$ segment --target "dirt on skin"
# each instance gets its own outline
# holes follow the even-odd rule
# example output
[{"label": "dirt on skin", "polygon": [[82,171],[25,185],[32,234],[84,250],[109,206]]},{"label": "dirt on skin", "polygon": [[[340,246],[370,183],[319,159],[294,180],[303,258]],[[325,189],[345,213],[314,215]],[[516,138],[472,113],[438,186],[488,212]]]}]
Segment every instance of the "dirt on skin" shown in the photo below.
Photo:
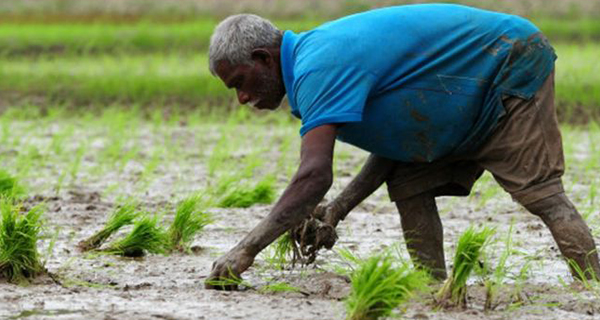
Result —
[{"label": "dirt on skin", "polygon": [[[140,152],[120,169],[111,168],[96,173],[104,148],[116,141],[106,137],[105,124],[82,124],[75,120],[54,120],[50,124],[16,120],[10,123],[12,132],[27,134],[18,144],[0,146],[0,160],[9,166],[17,166],[16,159],[30,146],[37,146],[39,152],[48,159],[44,166],[35,166],[24,181],[32,195],[26,198],[26,206],[46,203],[46,237],[38,243],[51,276],[38,277],[30,285],[15,285],[0,281],[0,319],[342,319],[346,318],[344,300],[351,288],[348,278],[335,272],[347,264],[333,251],[321,251],[314,265],[280,269],[269,261],[269,252],[259,255],[254,264],[243,276],[248,286],[237,292],[205,290],[203,284],[214,260],[234,246],[250,229],[269,213],[270,205],[257,205],[247,209],[210,209],[215,222],[194,240],[192,254],[179,253],[132,258],[79,252],[76,244],[100,229],[122,195],[134,195],[149,212],[159,212],[194,191],[211,185],[206,164],[223,133],[233,132],[240,141],[229,159],[243,159],[251,154],[256,141],[267,147],[261,157],[264,162],[255,179],[260,179],[262,173],[277,171],[279,194],[283,189],[297,163],[298,149],[297,124],[240,125],[232,131],[225,131],[218,125],[187,123],[183,125],[159,125],[142,122],[126,135],[125,152],[135,145]],[[574,284],[549,232],[538,218],[525,212],[487,176],[475,187],[475,194],[467,198],[441,198],[438,202],[445,231],[446,260],[449,269],[458,235],[470,225],[486,225],[496,228],[497,241],[489,247],[490,263],[494,266],[505,248],[504,240],[512,223],[514,252],[509,259],[509,275],[492,305],[494,310],[484,311],[485,291],[477,276],[472,277],[468,289],[468,306],[466,310],[438,310],[434,307],[433,294],[440,285],[434,285],[432,292],[419,295],[395,311],[408,319],[561,319],[600,319],[600,293]],[[401,256],[408,259],[395,206],[389,202],[384,188],[380,188],[348,216],[337,228],[338,239],[334,248],[346,248],[363,257],[396,246]],[[366,157],[364,152],[340,143],[336,147],[335,183],[327,198],[332,198],[348,183]],[[68,153],[86,140],[90,148],[85,152],[78,177],[54,192],[61,168],[59,162],[73,157]],[[141,189],[137,186],[144,164],[159,147],[168,147],[167,140],[177,148],[162,155],[151,182]],[[45,148],[63,128],[71,125],[74,129],[63,145],[65,157],[54,156]],[[297,288],[294,292],[264,292],[265,285],[282,282]],[[590,185],[571,183],[572,176],[567,178],[570,194],[585,195]],[[291,168],[276,168],[270,159],[283,159]],[[280,148],[287,136],[292,136],[290,148]],[[51,255],[44,251],[53,240]],[[167,212],[164,220],[172,219],[172,214]],[[522,280],[514,279],[525,270]],[[596,244],[600,241],[595,231]]]}]

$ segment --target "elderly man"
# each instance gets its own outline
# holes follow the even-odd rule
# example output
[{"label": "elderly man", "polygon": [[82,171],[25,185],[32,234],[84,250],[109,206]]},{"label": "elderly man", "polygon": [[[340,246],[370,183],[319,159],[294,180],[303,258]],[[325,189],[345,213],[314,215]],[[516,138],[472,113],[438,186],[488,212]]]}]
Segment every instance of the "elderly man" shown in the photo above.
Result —
[{"label": "elderly man", "polygon": [[[336,138],[372,153],[362,170],[340,195],[325,208],[322,220],[333,229],[353,208],[385,182],[391,199],[397,206],[409,252],[416,265],[430,270],[435,277],[446,278],[443,248],[443,232],[434,197],[449,195],[466,196],[484,169],[490,171],[496,180],[513,198],[547,225],[563,255],[591,277],[600,275],[600,269],[594,241],[587,226],[564,193],[561,179],[564,169],[561,139],[554,108],[554,51],[540,31],[527,20],[515,16],[449,4],[427,4],[385,8],[348,16],[302,33],[282,32],[265,19],[247,14],[228,17],[217,26],[211,39],[209,56],[211,72],[236,91],[239,102],[261,109],[277,109],[286,93],[293,115],[302,120],[301,162],[296,174],[270,213],[237,245],[214,263],[210,280],[237,277],[249,267],[258,253],[283,233],[299,224],[313,212],[332,184],[332,160]],[[207,288],[220,287],[208,281]]]}]

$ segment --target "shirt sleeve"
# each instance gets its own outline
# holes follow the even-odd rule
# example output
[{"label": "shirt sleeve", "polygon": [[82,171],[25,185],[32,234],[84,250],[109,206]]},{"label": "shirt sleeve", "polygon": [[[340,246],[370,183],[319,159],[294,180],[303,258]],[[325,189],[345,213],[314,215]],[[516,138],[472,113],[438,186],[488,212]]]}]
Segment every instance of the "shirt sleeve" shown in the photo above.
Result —
[{"label": "shirt sleeve", "polygon": [[312,129],[325,124],[356,122],[361,122],[365,104],[373,86],[375,77],[369,72],[356,67],[336,66],[309,71],[299,76],[295,85],[296,101],[302,121],[302,126],[299,133],[302,136]]}]

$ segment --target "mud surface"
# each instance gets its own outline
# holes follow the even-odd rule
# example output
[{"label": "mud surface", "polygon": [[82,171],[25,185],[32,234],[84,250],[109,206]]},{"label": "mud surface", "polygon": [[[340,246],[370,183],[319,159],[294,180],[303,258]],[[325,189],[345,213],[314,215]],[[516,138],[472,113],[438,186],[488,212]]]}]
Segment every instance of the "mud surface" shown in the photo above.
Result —
[{"label": "mud surface", "polygon": [[[203,283],[215,259],[226,252],[269,212],[270,205],[257,205],[247,209],[210,209],[216,221],[194,240],[192,254],[151,255],[137,259],[79,253],[76,244],[97,231],[123,196],[134,196],[149,212],[162,212],[166,221],[173,217],[167,209],[186,196],[214,186],[219,178],[235,169],[242,170],[248,158],[259,159],[249,181],[259,181],[265,174],[276,173],[278,193],[282,191],[296,167],[299,147],[298,123],[267,119],[258,124],[219,125],[211,122],[175,121],[169,123],[120,118],[114,115],[105,119],[49,119],[36,122],[21,120],[4,121],[5,131],[0,150],[0,162],[12,172],[19,172],[28,192],[25,205],[46,204],[46,229],[39,245],[51,276],[42,276],[29,285],[16,285],[0,282],[0,319],[345,319],[344,299],[350,288],[347,278],[335,272],[345,264],[334,251],[323,252],[312,266],[280,269],[268,259],[270,252],[259,255],[254,265],[243,276],[249,286],[238,292],[222,292],[203,289]],[[473,195],[465,198],[441,198],[438,202],[445,230],[446,261],[449,269],[458,235],[471,224],[495,227],[497,240],[488,249],[491,264],[495,265],[505,248],[504,240],[512,223],[514,252],[509,259],[508,273],[493,311],[483,312],[485,292],[477,275],[470,280],[467,310],[434,310],[431,294],[423,294],[398,310],[407,319],[600,319],[600,292],[574,284],[548,231],[539,219],[525,212],[486,175],[478,184]],[[393,246],[407,259],[398,215],[384,188],[380,188],[337,226],[338,240],[334,248],[347,248],[364,257]],[[598,213],[589,198],[591,186],[599,181],[586,168],[591,155],[588,147],[599,134],[564,131],[569,166],[565,182],[569,194],[592,227],[596,243],[600,243]],[[336,148],[335,183],[327,198],[333,198],[358,170],[367,154],[339,142]],[[264,292],[265,285],[283,282],[298,289],[294,292]],[[208,164],[218,149],[228,151],[211,176]],[[81,160],[74,171],[77,157]],[[47,251],[50,242],[56,243]]]}]

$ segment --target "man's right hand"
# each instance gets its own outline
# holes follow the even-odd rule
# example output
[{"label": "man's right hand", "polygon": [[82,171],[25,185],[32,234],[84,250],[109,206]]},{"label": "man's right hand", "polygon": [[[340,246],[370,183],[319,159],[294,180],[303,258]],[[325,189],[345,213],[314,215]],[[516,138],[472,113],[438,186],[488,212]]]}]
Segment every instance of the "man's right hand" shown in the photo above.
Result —
[{"label": "man's right hand", "polygon": [[238,286],[241,282],[241,273],[248,269],[254,260],[253,256],[247,254],[242,250],[234,248],[233,249],[213,263],[211,274],[205,282],[205,289],[229,290],[237,290]]}]

